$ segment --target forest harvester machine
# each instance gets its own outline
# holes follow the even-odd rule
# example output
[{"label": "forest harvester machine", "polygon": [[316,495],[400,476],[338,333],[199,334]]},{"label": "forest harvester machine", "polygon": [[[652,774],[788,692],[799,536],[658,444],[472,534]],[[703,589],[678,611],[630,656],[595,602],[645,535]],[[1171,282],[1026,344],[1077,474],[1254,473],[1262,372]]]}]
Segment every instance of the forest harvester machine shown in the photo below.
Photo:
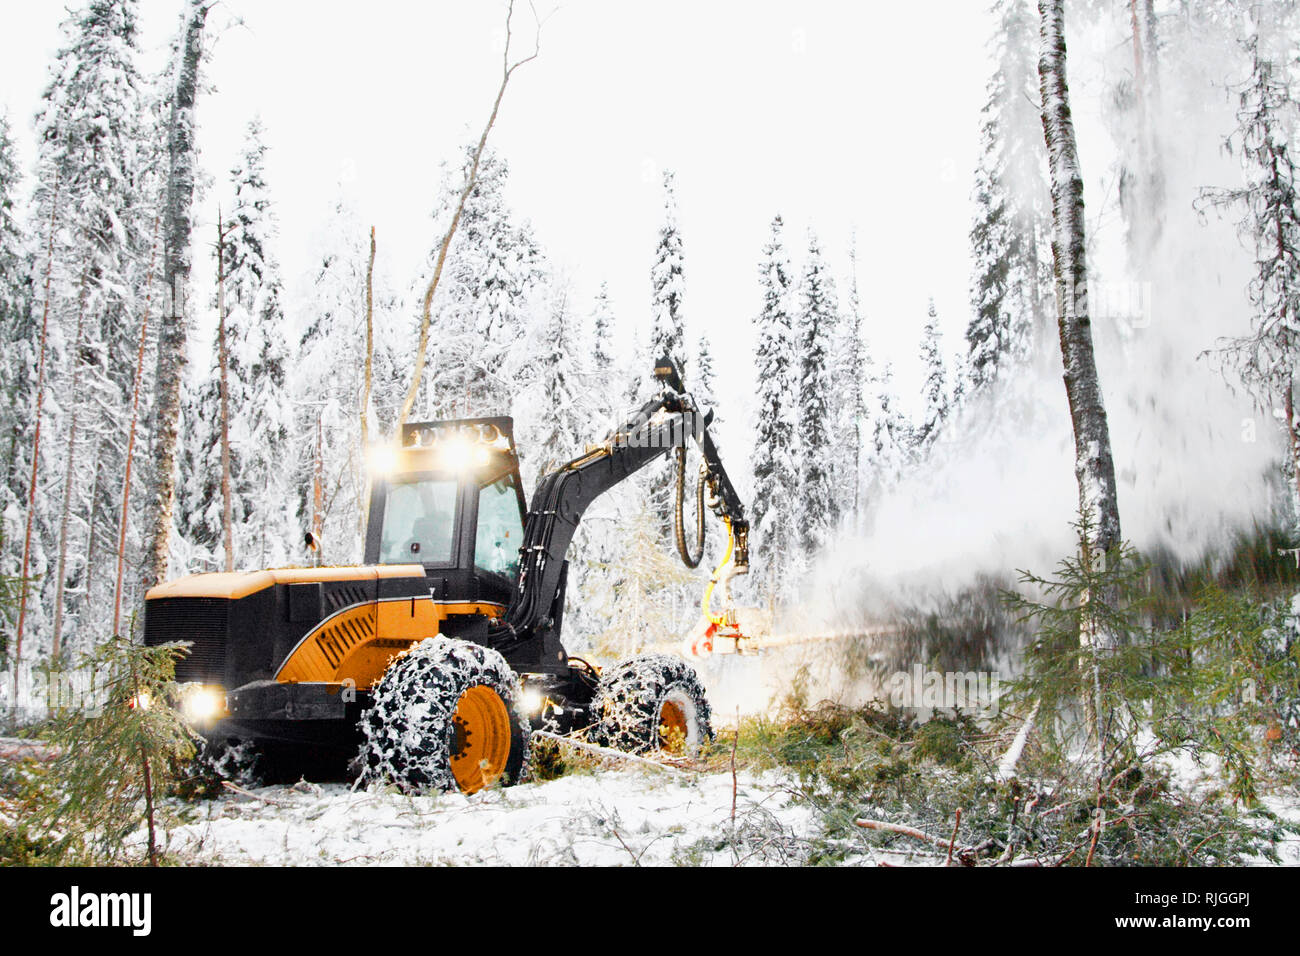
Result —
[{"label": "forest harvester machine", "polygon": [[[677,655],[647,653],[603,670],[566,652],[562,639],[569,546],[588,505],[650,462],[676,454],[676,543],[684,561],[694,568],[703,552],[705,499],[728,531],[727,553],[703,600],[709,632],[737,633],[726,580],[748,570],[748,523],[709,431],[714,415],[697,405],[667,358],[654,369],[660,392],[585,454],[541,474],[530,505],[526,504],[510,417],[405,424],[388,467],[373,475],[363,566],[298,568],[192,575],[155,587],[146,595],[145,643],[188,642],[190,651],[176,663],[181,707],[214,761],[253,751],[271,765],[295,769],[352,763],[352,771],[414,791],[457,788],[468,793],[499,781],[514,782],[526,772],[533,725],[560,733],[583,731],[595,743],[631,752],[696,746],[711,735],[709,703],[693,666]],[[682,519],[687,445],[694,440],[701,450],[696,554],[690,555]],[[710,595],[720,583],[725,609],[711,614]]]}]

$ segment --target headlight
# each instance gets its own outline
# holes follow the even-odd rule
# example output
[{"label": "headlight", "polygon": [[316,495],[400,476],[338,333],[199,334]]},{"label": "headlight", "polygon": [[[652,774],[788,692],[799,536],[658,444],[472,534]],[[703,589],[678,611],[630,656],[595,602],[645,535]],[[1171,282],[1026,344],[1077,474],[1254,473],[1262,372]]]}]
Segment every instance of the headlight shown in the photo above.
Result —
[{"label": "headlight", "polygon": [[398,457],[395,448],[390,444],[374,444],[367,451],[367,463],[370,473],[376,475],[386,475],[395,471],[398,463]]},{"label": "headlight", "polygon": [[205,724],[213,721],[225,712],[225,694],[221,687],[197,684],[186,684],[181,687],[181,711],[186,720],[194,724]]}]

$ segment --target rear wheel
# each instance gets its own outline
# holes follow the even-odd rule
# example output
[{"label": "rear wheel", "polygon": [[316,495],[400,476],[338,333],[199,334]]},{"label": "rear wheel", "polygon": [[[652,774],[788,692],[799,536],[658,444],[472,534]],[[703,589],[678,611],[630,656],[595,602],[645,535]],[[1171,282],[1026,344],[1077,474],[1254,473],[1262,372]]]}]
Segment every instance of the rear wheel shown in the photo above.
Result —
[{"label": "rear wheel", "polygon": [[374,690],[374,705],[361,716],[363,780],[393,783],[405,792],[457,789],[470,794],[491,785],[518,783],[527,769],[530,731],[528,721],[518,709],[519,680],[498,652],[469,642],[437,637],[421,642],[391,664]]},{"label": "rear wheel", "polygon": [[711,715],[704,689],[694,668],[684,660],[664,653],[631,658],[608,670],[602,677],[592,704],[592,713],[595,720],[593,735],[599,744],[632,753],[659,751],[674,753],[693,753],[712,738]]}]

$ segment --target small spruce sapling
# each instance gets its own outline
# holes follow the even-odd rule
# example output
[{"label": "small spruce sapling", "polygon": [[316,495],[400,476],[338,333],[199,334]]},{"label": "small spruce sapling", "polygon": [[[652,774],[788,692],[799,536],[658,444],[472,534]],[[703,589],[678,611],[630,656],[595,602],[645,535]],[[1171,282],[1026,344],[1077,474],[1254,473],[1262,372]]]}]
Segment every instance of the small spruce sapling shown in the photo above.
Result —
[{"label": "small spruce sapling", "polygon": [[[184,645],[176,643],[147,647],[118,636],[101,643],[82,663],[97,678],[94,706],[57,711],[51,719],[49,738],[59,754],[44,775],[33,779],[35,812],[21,824],[32,838],[41,837],[42,853],[34,862],[62,865],[158,863],[161,851],[158,840],[159,798],[171,788],[179,768],[195,754],[191,736],[176,706],[175,662]],[[136,836],[143,827],[147,835],[142,848]]]}]

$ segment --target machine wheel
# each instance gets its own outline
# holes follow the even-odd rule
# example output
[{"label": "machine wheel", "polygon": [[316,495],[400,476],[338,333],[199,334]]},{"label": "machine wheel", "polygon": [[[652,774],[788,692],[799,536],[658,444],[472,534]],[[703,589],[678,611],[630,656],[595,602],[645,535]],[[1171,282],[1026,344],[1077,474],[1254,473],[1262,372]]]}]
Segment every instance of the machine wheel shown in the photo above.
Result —
[{"label": "machine wheel", "polygon": [[392,663],[374,689],[374,705],[363,713],[360,721],[362,778],[365,782],[391,782],[407,793],[458,789],[469,794],[499,782],[509,784],[521,781],[527,770],[530,745],[530,725],[518,707],[520,695],[518,678],[498,652],[473,643],[440,636],[424,640]]},{"label": "machine wheel", "polygon": [[593,700],[591,712],[595,721],[593,736],[598,744],[632,753],[655,751],[694,753],[712,737],[710,706],[695,669],[683,659],[664,654],[653,654],[631,658],[608,670],[602,677]]}]

